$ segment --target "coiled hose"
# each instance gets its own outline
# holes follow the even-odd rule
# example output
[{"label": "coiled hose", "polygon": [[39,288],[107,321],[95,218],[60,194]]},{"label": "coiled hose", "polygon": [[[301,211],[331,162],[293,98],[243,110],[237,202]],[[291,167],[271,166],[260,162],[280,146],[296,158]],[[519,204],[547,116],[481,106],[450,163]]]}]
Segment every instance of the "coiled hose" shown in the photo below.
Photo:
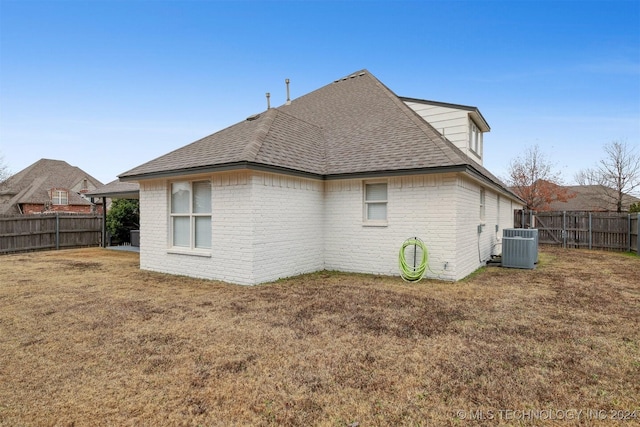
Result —
[{"label": "coiled hose", "polygon": [[[421,280],[425,274],[428,264],[428,254],[426,246],[422,240],[416,237],[405,240],[400,249],[399,256],[399,267],[403,280],[412,282]],[[410,247],[414,246],[412,265],[409,265],[406,258],[406,248]],[[418,263],[417,255],[418,249],[420,249],[421,255],[419,262]]]}]

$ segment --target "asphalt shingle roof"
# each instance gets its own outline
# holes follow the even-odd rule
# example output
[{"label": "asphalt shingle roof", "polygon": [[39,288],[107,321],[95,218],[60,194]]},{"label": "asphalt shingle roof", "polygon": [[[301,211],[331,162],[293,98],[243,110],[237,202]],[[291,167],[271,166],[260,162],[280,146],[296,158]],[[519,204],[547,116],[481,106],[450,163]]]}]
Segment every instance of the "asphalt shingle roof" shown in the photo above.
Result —
[{"label": "asphalt shingle roof", "polygon": [[[555,201],[550,204],[550,210],[555,211],[617,211],[617,192],[613,189],[605,187],[601,185],[588,185],[578,186],[564,186],[572,197],[565,202]],[[622,207],[624,211],[628,210],[631,204],[640,202],[638,198],[628,194],[623,194],[622,201]]]},{"label": "asphalt shingle roof", "polygon": [[101,187],[99,187],[92,191],[86,193],[86,197],[101,197],[124,198],[132,198],[137,199],[139,196],[139,184],[136,182],[122,182],[117,179],[110,182]]},{"label": "asphalt shingle roof", "polygon": [[480,177],[488,180],[505,189],[504,185],[487,170],[467,156],[404,103],[400,98],[366,70],[361,70],[293,100],[290,104],[270,109],[179,149],[143,164],[120,175],[121,179],[132,180],[183,174],[191,172],[252,165],[267,166],[329,178],[359,174],[464,167],[473,169]]},{"label": "asphalt shingle roof", "polygon": [[[12,176],[4,183],[0,193],[10,199],[6,202],[0,204],[0,213],[9,213],[15,210],[15,205],[19,203],[45,204],[51,200],[49,192],[52,188],[69,190],[81,183],[84,178],[95,187],[102,186],[102,183],[79,168],[71,165],[64,161],[47,159],[41,159]],[[69,191],[68,198],[69,205],[91,205],[89,201],[73,191]]]}]

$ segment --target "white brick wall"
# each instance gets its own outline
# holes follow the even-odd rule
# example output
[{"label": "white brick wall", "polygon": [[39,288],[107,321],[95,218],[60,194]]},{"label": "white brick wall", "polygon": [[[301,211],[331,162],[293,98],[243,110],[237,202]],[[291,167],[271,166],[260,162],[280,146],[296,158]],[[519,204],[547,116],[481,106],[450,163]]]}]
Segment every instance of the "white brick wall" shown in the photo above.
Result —
[{"label": "white brick wall", "polygon": [[[504,196],[500,196],[500,211],[498,215],[498,193],[460,174],[457,181],[458,194],[457,203],[458,209],[457,234],[457,258],[456,267],[457,279],[462,279],[483,265],[490,259],[495,247],[501,236],[503,228],[511,228],[513,224],[513,211],[515,204]],[[484,221],[480,219],[480,188],[485,188],[485,214]],[[482,232],[478,234],[478,227],[482,223]],[[496,224],[499,228],[496,233]]]},{"label": "white brick wall", "polygon": [[323,197],[323,181],[265,173],[253,173],[251,181],[252,185],[253,225],[254,280],[258,283],[324,269],[324,254],[322,213]]},{"label": "white brick wall", "polygon": [[169,214],[168,210],[170,181],[150,181],[141,183],[141,268],[157,271],[224,281],[241,284],[254,284],[303,273],[324,269],[322,221],[323,182],[273,174],[242,172],[228,172],[196,177],[198,180],[210,179],[212,183],[212,247],[209,257],[172,250],[169,246]]},{"label": "white brick wall", "polygon": [[251,267],[253,261],[252,250],[253,237],[252,228],[251,190],[248,178],[248,173],[223,173],[207,176],[198,176],[197,180],[212,179],[212,248],[209,256],[200,256],[172,251],[169,245],[169,214],[168,210],[170,181],[141,182],[140,200],[141,208],[141,246],[140,250],[141,268],[156,271],[225,281],[242,284],[250,284],[255,283]]},{"label": "white brick wall", "polygon": [[[321,181],[268,173],[246,171],[219,173],[194,178],[212,180],[212,249],[207,256],[179,253],[169,247],[169,180],[146,181],[141,183],[141,250],[140,261],[142,269],[220,280],[241,284],[255,284],[322,269],[390,275],[399,275],[398,252],[405,239],[416,236],[426,243],[429,253],[429,269],[426,276],[457,281],[481,266],[478,256],[478,238],[482,260],[488,259],[495,241],[498,210],[497,195],[487,188],[485,226],[483,232],[478,236],[480,184],[457,174],[436,174],[385,178],[388,185],[388,220],[386,226],[367,226],[363,220],[363,179]],[[511,227],[513,204],[502,196],[500,207],[500,228]]]},{"label": "white brick wall", "polygon": [[[325,188],[325,265],[326,269],[389,275],[399,275],[398,260],[398,252],[403,242],[409,237],[418,237],[424,241],[429,252],[429,264],[432,271],[427,271],[427,276],[455,280],[455,272],[451,269],[455,254],[455,214],[453,209],[455,194],[455,175],[420,175],[404,177],[393,177],[386,179],[388,186],[388,217],[387,226],[381,227],[363,225],[363,179],[327,181]],[[447,270],[444,269],[444,262],[448,262]]]}]

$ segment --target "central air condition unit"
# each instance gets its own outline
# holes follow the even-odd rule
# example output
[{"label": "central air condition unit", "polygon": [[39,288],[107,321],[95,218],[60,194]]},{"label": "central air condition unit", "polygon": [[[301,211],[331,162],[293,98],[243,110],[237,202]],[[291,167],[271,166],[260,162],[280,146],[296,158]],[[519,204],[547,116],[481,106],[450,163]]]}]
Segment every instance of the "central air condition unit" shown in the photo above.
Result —
[{"label": "central air condition unit", "polygon": [[517,236],[513,237],[503,237],[502,242],[502,256],[501,263],[502,267],[529,269],[533,269],[534,268],[537,251],[536,242],[534,238]]},{"label": "central air condition unit", "polygon": [[515,237],[534,238],[535,242],[535,263],[538,263],[539,259],[538,254],[538,230],[536,229],[512,228],[507,229],[503,229],[503,237]]}]

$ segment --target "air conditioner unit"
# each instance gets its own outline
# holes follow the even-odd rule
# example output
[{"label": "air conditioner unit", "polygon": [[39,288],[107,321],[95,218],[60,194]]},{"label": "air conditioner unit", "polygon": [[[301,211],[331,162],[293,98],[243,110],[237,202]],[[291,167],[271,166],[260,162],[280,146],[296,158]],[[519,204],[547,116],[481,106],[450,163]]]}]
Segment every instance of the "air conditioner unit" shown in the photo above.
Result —
[{"label": "air conditioner unit", "polygon": [[533,269],[534,267],[537,253],[536,239],[530,237],[513,236],[515,237],[503,237],[502,242],[502,256],[501,263],[502,267],[529,269]]},{"label": "air conditioner unit", "polygon": [[507,229],[503,229],[503,237],[515,237],[534,238],[535,242],[535,263],[539,263],[538,250],[538,230],[536,229],[512,228]]}]

